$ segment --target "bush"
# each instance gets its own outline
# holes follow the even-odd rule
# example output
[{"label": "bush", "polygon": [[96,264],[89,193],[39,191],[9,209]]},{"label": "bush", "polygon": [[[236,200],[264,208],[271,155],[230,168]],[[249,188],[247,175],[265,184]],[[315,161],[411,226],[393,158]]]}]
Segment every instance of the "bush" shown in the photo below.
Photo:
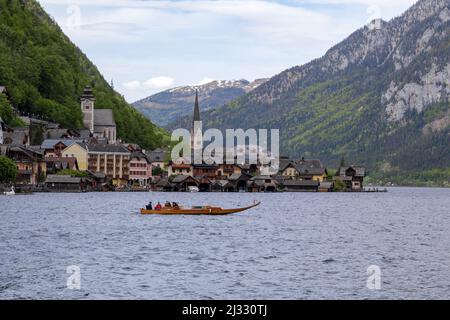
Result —
[{"label": "bush", "polygon": [[17,174],[17,167],[14,161],[6,157],[2,156],[0,156],[0,182],[7,183],[15,181]]}]

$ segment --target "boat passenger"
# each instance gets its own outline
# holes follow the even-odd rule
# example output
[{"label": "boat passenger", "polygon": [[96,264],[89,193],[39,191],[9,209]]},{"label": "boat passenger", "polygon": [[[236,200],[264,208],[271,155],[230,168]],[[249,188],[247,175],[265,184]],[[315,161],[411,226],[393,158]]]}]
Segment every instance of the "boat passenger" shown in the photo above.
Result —
[{"label": "boat passenger", "polygon": [[159,201],[155,207],[155,211],[156,209],[158,211],[162,209],[162,206],[160,202]]},{"label": "boat passenger", "polygon": [[173,208],[178,209],[179,209],[179,207],[178,203],[174,202],[173,201],[172,206]]},{"label": "boat passenger", "polygon": [[148,205],[146,207],[147,210],[153,210],[152,202],[150,201]]},{"label": "boat passenger", "polygon": [[171,208],[172,206],[170,202],[168,201],[166,201],[165,206],[167,208]]}]

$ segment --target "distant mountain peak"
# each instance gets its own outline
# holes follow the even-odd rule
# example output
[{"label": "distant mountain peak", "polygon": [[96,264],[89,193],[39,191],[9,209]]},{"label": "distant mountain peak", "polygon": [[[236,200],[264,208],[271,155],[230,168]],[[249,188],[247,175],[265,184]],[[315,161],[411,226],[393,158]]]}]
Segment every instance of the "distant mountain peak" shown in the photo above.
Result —
[{"label": "distant mountain peak", "polygon": [[224,105],[252,91],[269,79],[258,79],[252,82],[244,79],[238,80],[214,80],[205,84],[188,86],[175,87],[153,95],[134,103],[135,108],[160,125],[164,126],[183,117],[190,117],[192,113],[194,102],[195,92],[198,91],[201,111],[210,110]]}]

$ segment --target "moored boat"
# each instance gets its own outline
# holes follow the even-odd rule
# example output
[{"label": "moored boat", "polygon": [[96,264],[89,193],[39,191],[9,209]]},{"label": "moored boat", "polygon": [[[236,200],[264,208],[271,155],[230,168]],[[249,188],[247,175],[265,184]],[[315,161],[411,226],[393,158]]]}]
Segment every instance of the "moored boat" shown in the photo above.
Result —
[{"label": "moored boat", "polygon": [[224,209],[220,207],[206,206],[188,208],[180,207],[165,207],[160,210],[149,210],[142,208],[141,210],[141,214],[146,215],[207,215],[227,215],[242,212],[251,209],[260,205],[260,202],[256,202],[252,205],[247,207],[230,209]]}]

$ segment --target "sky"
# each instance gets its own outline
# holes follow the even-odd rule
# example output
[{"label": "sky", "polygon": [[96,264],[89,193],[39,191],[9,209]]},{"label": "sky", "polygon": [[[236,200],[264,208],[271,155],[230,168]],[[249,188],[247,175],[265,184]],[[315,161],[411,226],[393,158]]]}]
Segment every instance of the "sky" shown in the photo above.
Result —
[{"label": "sky", "polygon": [[203,84],[213,80],[254,79],[271,77],[293,66],[301,65],[324,55],[329,48],[343,40],[353,32],[377,18],[388,20],[401,14],[417,1],[414,0],[185,0],[39,0],[44,9],[55,19],[65,33],[97,66],[106,79],[113,82],[116,90],[125,96],[130,103],[164,90],[178,86]]}]

